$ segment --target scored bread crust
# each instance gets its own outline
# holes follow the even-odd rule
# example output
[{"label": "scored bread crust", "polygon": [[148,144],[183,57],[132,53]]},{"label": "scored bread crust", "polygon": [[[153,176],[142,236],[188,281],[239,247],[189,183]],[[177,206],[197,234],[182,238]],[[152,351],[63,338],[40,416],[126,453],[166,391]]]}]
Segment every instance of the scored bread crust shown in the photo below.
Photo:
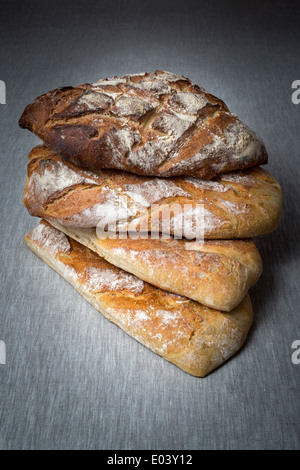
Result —
[{"label": "scored bread crust", "polygon": [[235,116],[229,110],[224,102],[193,83],[186,77],[162,71],[156,71],[152,73],[133,74],[118,78],[100,80],[96,83],[58,88],[38,97],[26,107],[19,121],[19,125],[35,133],[50,148],[56,151],[67,160],[90,170],[107,169],[116,169],[128,171],[139,175],[169,177],[185,175],[209,179],[218,174],[260,165],[267,162],[267,152],[261,139]]},{"label": "scored bread crust", "polygon": [[56,229],[43,220],[24,237],[26,243],[34,252],[78,290],[80,294],[108,319],[120,327],[127,333],[148,348],[193,376],[203,377],[222,364],[242,347],[253,320],[251,301],[248,294],[238,306],[228,314],[205,307],[198,303],[181,296],[175,295],[150,285],[133,275],[125,272],[109,263],[98,255]]},{"label": "scored bread crust", "polygon": [[240,303],[248,291],[258,280],[262,271],[262,261],[259,253],[252,240],[222,240],[198,242],[169,239],[137,239],[129,237],[125,239],[118,238],[98,238],[96,229],[83,229],[64,226],[50,222],[54,227],[97,253],[113,265],[133,274],[147,282],[168,291],[185,296],[209,307],[224,311],[230,311]]},{"label": "scored bread crust", "polygon": [[203,236],[208,239],[250,238],[272,232],[277,226],[281,217],[282,197],[280,185],[270,173],[260,167],[221,175],[210,181],[189,177],[166,178],[144,177],[116,170],[107,170],[91,172],[80,168],[64,160],[55,152],[41,145],[34,148],[30,153],[24,196],[24,203],[31,215],[47,219],[66,226],[81,227],[98,227],[102,219],[107,220],[114,215],[118,231],[138,230],[145,227],[153,233],[163,232],[162,217],[166,213],[170,220],[169,229],[171,235],[182,236],[190,239]]}]

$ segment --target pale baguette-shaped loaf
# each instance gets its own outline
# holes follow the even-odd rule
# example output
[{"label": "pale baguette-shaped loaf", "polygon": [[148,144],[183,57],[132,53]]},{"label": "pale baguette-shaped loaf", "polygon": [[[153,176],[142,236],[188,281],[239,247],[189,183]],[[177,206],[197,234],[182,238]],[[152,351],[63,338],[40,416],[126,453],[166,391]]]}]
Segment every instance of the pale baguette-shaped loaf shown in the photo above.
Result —
[{"label": "pale baguette-shaped loaf", "polygon": [[129,237],[125,239],[98,238],[96,229],[86,229],[62,226],[51,222],[56,228],[75,240],[93,250],[112,264],[129,272],[149,283],[168,291],[185,296],[209,307],[224,311],[230,311],[240,303],[250,288],[257,282],[262,271],[262,262],[258,251],[253,242],[249,240],[207,240],[202,243],[196,242],[171,239],[136,239]]},{"label": "pale baguette-shaped loaf", "polygon": [[118,230],[125,232],[131,229],[149,230],[154,233],[164,231],[161,215],[168,214],[170,222],[168,226],[170,235],[181,236],[191,239],[195,238],[218,239],[249,238],[269,233],[276,228],[281,216],[282,197],[280,185],[272,175],[260,167],[239,172],[234,172],[219,176],[211,182],[189,177],[165,178],[143,177],[115,170],[107,170],[95,172],[86,171],[62,159],[59,155],[43,146],[37,146],[30,152],[26,184],[24,194],[24,203],[31,215],[47,219],[66,226],[81,227],[94,227],[116,220]]},{"label": "pale baguette-shaped loaf", "polygon": [[93,84],[85,84],[74,87],[58,88],[39,97],[26,107],[19,121],[20,127],[29,129],[41,138],[46,145],[56,151],[67,160],[90,170],[107,169],[118,169],[141,175],[168,177],[186,175],[209,179],[220,173],[257,166],[267,162],[267,152],[261,139],[235,116],[228,109],[224,102],[208,93],[185,77],[162,71],[151,73],[129,75],[119,78],[100,80]]},{"label": "pale baguette-shaped loaf", "polygon": [[127,273],[112,265],[92,251],[68,237],[47,223],[43,221],[25,236],[25,242],[34,252],[78,290],[80,294],[108,319],[120,327],[127,333],[152,351],[194,376],[204,377],[226,361],[242,347],[252,323],[253,314],[249,295],[232,311],[225,313],[205,307],[198,303],[183,297],[169,293],[148,284],[131,274]]}]

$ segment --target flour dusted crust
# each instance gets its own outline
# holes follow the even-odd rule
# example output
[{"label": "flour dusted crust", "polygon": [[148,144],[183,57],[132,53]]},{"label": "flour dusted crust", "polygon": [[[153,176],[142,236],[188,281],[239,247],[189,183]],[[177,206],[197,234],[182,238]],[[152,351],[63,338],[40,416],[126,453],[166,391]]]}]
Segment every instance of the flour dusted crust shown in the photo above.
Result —
[{"label": "flour dusted crust", "polygon": [[69,282],[103,315],[145,346],[190,374],[200,377],[204,377],[226,361],[242,347],[252,323],[252,308],[248,294],[239,305],[229,313],[225,313],[205,307],[198,303],[181,296],[172,294],[150,285],[110,264],[98,255],[43,221],[39,225],[25,236],[25,241],[30,248],[50,266]]},{"label": "flour dusted crust", "polygon": [[[95,227],[102,223],[117,222],[117,229],[124,232],[132,228],[138,230],[144,227],[158,233],[164,231],[160,215],[166,211],[170,211],[170,235],[183,236],[190,239],[203,235],[207,239],[219,239],[248,238],[269,233],[275,229],[281,217],[282,197],[280,186],[274,177],[261,167],[224,174],[208,181],[193,177],[160,178],[140,176],[121,171],[105,170],[92,172],[78,167],[62,159],[59,155],[43,146],[37,146],[30,152],[27,178],[24,195],[24,202],[31,215],[43,218],[69,227]],[[176,211],[169,210],[176,207]]]},{"label": "flour dusted crust", "polygon": [[150,239],[131,238],[121,239],[99,238],[95,229],[82,229],[64,226],[51,222],[57,229],[94,251],[111,263],[133,274],[147,282],[170,292],[184,296],[197,301],[206,306],[224,311],[230,311],[240,303],[248,291],[258,280],[262,271],[262,260],[252,240],[207,240],[203,243],[171,239]]},{"label": "flour dusted crust", "polygon": [[107,169],[120,169],[140,175],[168,177],[184,175],[209,179],[218,174],[238,169],[243,169],[267,163],[267,152],[261,139],[235,116],[228,109],[224,102],[208,93],[185,77],[162,71],[150,73],[133,74],[118,78],[100,80],[95,83],[69,87],[58,88],[39,97],[26,107],[19,121],[20,126],[33,132],[43,140],[46,145],[56,151],[67,160],[90,170]]}]

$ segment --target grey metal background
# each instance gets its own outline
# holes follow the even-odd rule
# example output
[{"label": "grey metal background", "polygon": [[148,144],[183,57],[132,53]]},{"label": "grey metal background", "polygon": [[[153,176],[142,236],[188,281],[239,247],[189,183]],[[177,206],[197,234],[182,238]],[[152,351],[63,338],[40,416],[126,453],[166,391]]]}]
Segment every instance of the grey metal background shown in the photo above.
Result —
[{"label": "grey metal background", "polygon": [[[299,449],[299,382],[300,366],[292,363],[292,342],[300,338],[299,309],[299,126],[300,106],[291,102],[291,83],[300,78],[299,43],[299,4],[295,1],[145,1],[9,1],[0,2],[0,77],[7,85],[7,105],[0,105],[1,217],[1,276],[0,339],[7,344],[7,364],[0,367],[0,448],[6,449]],[[162,69],[185,75],[225,101],[234,113],[262,136],[269,153],[268,169],[281,181],[284,197],[284,210],[281,224],[276,232],[257,241],[264,262],[264,274],[251,292],[256,319],[244,348],[232,359],[205,379],[193,378],[149,351],[102,317],[70,286],[25,247],[22,236],[37,223],[27,213],[22,203],[28,152],[39,141],[27,131],[19,129],[17,123],[24,106],[38,95],[58,86],[94,81],[102,77]]]}]

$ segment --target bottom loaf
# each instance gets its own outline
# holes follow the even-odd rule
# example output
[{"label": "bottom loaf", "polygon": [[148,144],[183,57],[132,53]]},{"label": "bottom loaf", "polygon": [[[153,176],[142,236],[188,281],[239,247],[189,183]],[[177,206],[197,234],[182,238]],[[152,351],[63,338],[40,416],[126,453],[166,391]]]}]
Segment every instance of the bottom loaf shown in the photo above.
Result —
[{"label": "bottom loaf", "polygon": [[241,348],[251,326],[253,317],[251,302],[248,294],[235,309],[227,313],[205,307],[197,302],[181,296],[164,291],[114,266],[86,247],[77,242],[52,226],[45,221],[42,221],[24,237],[26,244],[51,267],[79,291],[79,293],[107,318],[152,351],[194,376],[203,377],[221,365]]}]

